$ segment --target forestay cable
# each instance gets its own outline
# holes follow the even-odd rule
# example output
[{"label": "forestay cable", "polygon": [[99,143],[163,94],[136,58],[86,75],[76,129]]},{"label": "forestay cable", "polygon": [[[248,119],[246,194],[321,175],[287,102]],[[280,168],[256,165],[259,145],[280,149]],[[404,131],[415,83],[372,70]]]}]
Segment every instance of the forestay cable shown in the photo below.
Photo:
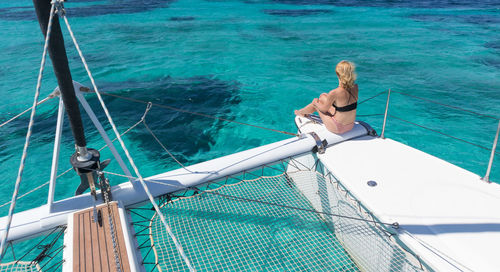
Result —
[{"label": "forestay cable", "polygon": [[55,11],[55,2],[52,2],[47,30],[40,68],[37,83],[34,100],[31,113],[29,124],[22,156],[13,194],[9,211],[4,235],[1,242],[0,247],[0,264],[4,255],[4,250],[11,224],[14,210],[16,203],[18,193],[25,165],[25,161],[27,156],[27,151],[32,133],[32,129],[34,122],[34,118],[36,113],[36,109],[40,92],[42,78],[45,65],[52,24],[53,19]]},{"label": "forestay cable", "polygon": [[164,216],[155,201],[146,184],[145,183],[143,178],[134,162],[119,133],[116,126],[113,121],[99,91],[81,50],[73,33],[65,13],[62,13],[62,17],[66,24],[69,33],[77,51],[86,70],[95,92],[113,130],[117,137],[119,142],[138,178],[144,190],[153,206],[158,214],[168,233],[171,238],[175,244],[177,250],[181,256],[188,267],[190,271],[196,271],[192,265],[179,242],[173,233]]}]

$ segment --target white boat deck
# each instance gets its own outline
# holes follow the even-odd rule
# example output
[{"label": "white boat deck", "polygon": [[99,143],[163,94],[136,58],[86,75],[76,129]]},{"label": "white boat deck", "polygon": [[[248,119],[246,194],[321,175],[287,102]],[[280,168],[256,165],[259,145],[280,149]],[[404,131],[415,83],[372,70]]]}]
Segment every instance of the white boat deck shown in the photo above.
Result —
[{"label": "white boat deck", "polygon": [[[317,155],[326,167],[345,185],[347,189],[383,222],[397,222],[401,225],[399,238],[430,266],[437,271],[498,271],[500,266],[498,255],[500,251],[500,185],[482,181],[478,175],[423,152],[393,140],[365,136],[328,147],[325,153]],[[321,125],[309,123],[300,128],[302,132],[325,130]],[[377,181],[377,185],[373,187],[366,185],[369,180]]]}]

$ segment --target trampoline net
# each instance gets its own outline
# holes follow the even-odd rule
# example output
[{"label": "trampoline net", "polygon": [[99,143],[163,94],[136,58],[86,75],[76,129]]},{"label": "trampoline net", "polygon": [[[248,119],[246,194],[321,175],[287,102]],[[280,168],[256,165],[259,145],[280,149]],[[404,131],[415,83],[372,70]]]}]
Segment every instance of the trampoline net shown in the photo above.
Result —
[{"label": "trampoline net", "polygon": [[[421,263],[394,240],[395,231],[390,227],[379,224],[361,204],[348,193],[332,174],[309,154],[250,172],[246,172],[237,177],[229,177],[223,181],[211,182],[198,187],[167,195],[160,208],[194,268],[198,271],[423,271]],[[159,217],[155,213],[151,220],[149,234],[156,261],[156,268],[161,271],[187,271],[188,267],[180,256]]]},{"label": "trampoline net", "polygon": [[20,241],[14,241],[17,243],[8,242],[0,267],[0,272],[17,271],[24,271],[28,272],[35,271],[43,271],[48,272],[57,271],[61,271],[64,261],[62,256],[64,247],[63,237],[66,230],[66,226],[58,226],[29,239]]},{"label": "trampoline net", "polygon": [[35,263],[31,262],[19,261],[20,262],[16,262],[2,263],[0,266],[0,271],[5,272],[19,272],[17,271],[36,272],[41,271],[39,266]]}]

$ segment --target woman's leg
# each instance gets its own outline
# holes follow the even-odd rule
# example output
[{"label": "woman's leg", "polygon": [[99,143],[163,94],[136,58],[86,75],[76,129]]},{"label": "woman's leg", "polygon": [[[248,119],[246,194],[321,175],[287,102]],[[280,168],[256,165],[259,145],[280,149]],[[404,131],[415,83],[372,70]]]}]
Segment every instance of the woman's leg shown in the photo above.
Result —
[{"label": "woman's leg", "polygon": [[311,114],[315,112],[316,110],[312,103],[312,102],[303,108],[299,110],[296,110],[294,111],[295,115],[302,116],[302,117],[308,114]]},{"label": "woman's leg", "polygon": [[[303,108],[299,110],[295,110],[295,115],[302,116],[313,113],[317,110],[316,109],[313,105],[314,99],[312,102]],[[322,93],[319,98],[320,101],[325,101],[326,99],[327,94],[326,93]]]}]

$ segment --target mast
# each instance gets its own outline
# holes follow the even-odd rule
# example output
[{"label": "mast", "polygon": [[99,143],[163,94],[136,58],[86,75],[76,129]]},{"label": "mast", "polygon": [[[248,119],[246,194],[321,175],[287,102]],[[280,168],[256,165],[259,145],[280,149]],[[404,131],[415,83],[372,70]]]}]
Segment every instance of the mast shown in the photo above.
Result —
[{"label": "mast", "polygon": [[[51,35],[48,44],[48,50],[53,66],[54,72],[58,82],[59,88],[75,142],[76,152],[71,156],[70,161],[82,181],[76,191],[76,195],[83,193],[89,186],[95,199],[95,186],[98,180],[96,170],[104,168],[109,162],[103,163],[101,166],[99,152],[94,149],[87,148],[84,130],[79,107],[76,96],[72,78],[69,66],[63,37],[58,16],[53,16],[53,20],[51,28]],[[42,33],[46,36],[49,22],[51,7],[51,0],[33,0],[34,5]],[[52,0],[57,1],[55,4],[58,12],[65,12],[62,8],[62,1]]]},{"label": "mast", "polygon": [[[48,46],[48,50],[53,66],[54,72],[56,76],[61,94],[68,117],[77,148],[78,152],[86,153],[86,141],[80,111],[74,89],[71,73],[69,68],[67,56],[58,16],[54,16],[51,31],[51,35]],[[36,12],[42,33],[46,37],[51,6],[51,0],[33,0]],[[84,156],[86,154],[79,154]]]}]

